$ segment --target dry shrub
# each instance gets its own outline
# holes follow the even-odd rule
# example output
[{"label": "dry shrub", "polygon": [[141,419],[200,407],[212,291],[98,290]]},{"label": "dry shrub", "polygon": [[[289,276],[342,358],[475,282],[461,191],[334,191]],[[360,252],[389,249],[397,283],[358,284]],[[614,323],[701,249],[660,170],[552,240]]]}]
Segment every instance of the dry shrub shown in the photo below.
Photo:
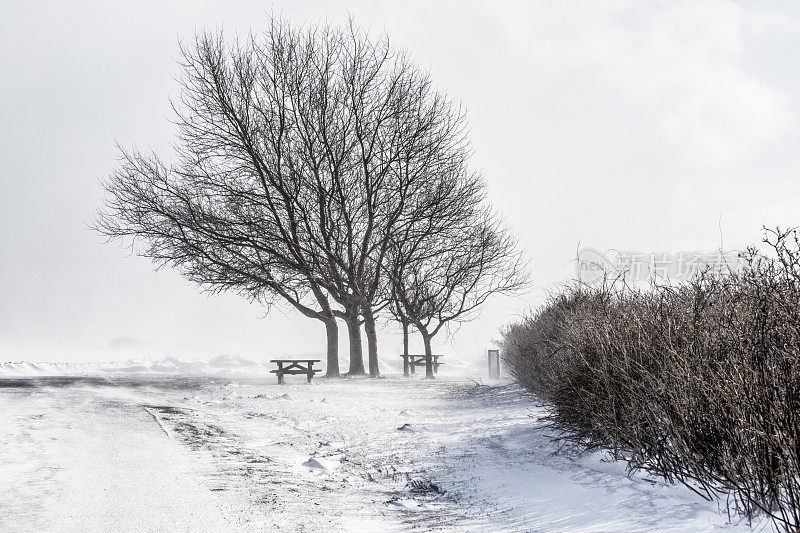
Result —
[{"label": "dry shrub", "polygon": [[605,447],[635,470],[641,469],[685,485],[707,498],[722,498],[729,512],[752,517],[767,514],[781,530],[793,531],[800,528],[800,289],[800,255],[797,230],[766,232],[770,254],[764,257],[751,248],[744,255],[744,269],[723,275],[707,273],[680,285],[656,285],[644,291],[613,283],[598,287],[571,287],[552,297],[542,309],[520,322],[507,327],[504,333],[504,358],[517,381],[553,406],[550,423],[566,437],[590,449]]}]

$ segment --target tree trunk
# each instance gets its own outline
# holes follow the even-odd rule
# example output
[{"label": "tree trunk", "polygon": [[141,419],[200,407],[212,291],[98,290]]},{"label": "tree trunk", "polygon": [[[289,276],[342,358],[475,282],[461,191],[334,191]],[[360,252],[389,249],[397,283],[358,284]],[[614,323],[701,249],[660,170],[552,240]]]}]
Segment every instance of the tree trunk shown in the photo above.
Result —
[{"label": "tree trunk", "polygon": [[310,282],[311,289],[321,308],[321,312],[315,313],[312,309],[303,310],[303,306],[298,302],[294,304],[303,314],[319,319],[325,324],[327,340],[327,362],[326,377],[338,377],[340,374],[338,356],[338,324],[330,306],[328,298],[316,283]]},{"label": "tree trunk", "polygon": [[368,345],[368,360],[370,377],[375,378],[379,376],[379,367],[377,351],[377,336],[374,316],[371,308],[368,306],[364,308],[364,328],[366,333]]},{"label": "tree trunk", "polygon": [[327,339],[327,364],[326,377],[337,377],[340,375],[338,355],[338,343],[339,339],[338,332],[338,325],[335,317],[330,317],[324,321],[326,329]]},{"label": "tree trunk", "polygon": [[423,338],[425,351],[426,369],[426,379],[434,379],[433,368],[431,341],[431,337],[424,328],[420,329],[420,333]]},{"label": "tree trunk", "polygon": [[348,375],[361,375],[365,374],[363,359],[363,355],[361,334],[361,330],[357,314],[348,313],[345,319],[347,326],[349,338],[350,356],[350,361]]},{"label": "tree trunk", "polygon": [[408,322],[404,321],[402,322],[403,334],[403,348],[404,372],[404,376],[409,376],[409,362],[408,358],[409,352],[409,326]]}]

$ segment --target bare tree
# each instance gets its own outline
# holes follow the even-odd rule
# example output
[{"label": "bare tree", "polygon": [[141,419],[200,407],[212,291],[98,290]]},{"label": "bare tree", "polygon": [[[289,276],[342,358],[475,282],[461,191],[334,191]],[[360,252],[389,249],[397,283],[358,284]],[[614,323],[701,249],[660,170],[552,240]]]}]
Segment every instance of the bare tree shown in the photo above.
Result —
[{"label": "bare tree", "polygon": [[379,375],[375,315],[391,301],[383,287],[384,266],[393,235],[441,171],[461,159],[465,144],[463,112],[432,87],[431,79],[390,46],[388,39],[373,41],[351,23],[341,26],[311,26],[301,29],[271,18],[265,31],[227,44],[221,34],[202,33],[182,49],[181,92],[174,106],[179,134],[174,162],[168,165],[155,156],[123,151],[123,164],[105,184],[109,196],[96,227],[108,237],[133,237],[139,253],[162,265],[171,265],[211,290],[233,290],[266,302],[284,300],[304,314],[326,323],[329,373],[338,373],[336,316],[346,322],[350,339],[350,374],[364,373],[360,327],[363,322],[367,336],[370,376]]},{"label": "bare tree", "polygon": [[232,291],[271,306],[276,301],[285,301],[306,316],[320,320],[325,324],[327,336],[327,376],[338,376],[338,330],[334,313],[326,294],[301,262],[293,260],[286,242],[276,237],[280,230],[262,210],[261,195],[240,181],[223,180],[192,167],[167,167],[154,155],[123,151],[121,165],[104,184],[107,195],[96,221],[96,229],[110,238],[127,238],[140,255],[151,258],[158,266],[174,266],[185,276],[211,292]]},{"label": "bare tree", "polygon": [[446,198],[436,202],[440,209],[439,214],[448,214],[454,219],[423,219],[410,226],[418,229],[404,232],[393,248],[394,257],[391,272],[392,292],[397,301],[398,315],[415,326],[423,339],[426,358],[426,377],[433,378],[431,340],[446,326],[471,320],[491,295],[501,293],[514,293],[523,289],[527,282],[527,264],[511,233],[482,201],[482,184],[474,178],[459,186],[452,187]]}]

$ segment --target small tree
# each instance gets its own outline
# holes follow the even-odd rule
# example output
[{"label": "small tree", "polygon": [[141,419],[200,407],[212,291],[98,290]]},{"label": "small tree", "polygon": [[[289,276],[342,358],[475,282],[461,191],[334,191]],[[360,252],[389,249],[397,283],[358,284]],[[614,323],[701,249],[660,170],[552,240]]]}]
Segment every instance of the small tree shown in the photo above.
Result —
[{"label": "small tree", "polygon": [[413,324],[422,336],[426,354],[426,377],[433,377],[431,340],[447,325],[472,320],[490,295],[519,292],[527,283],[527,265],[511,233],[486,205],[483,183],[478,176],[467,174],[465,158],[430,191],[421,209],[411,213],[403,230],[395,235],[390,272],[390,289],[395,300],[394,314],[404,326],[404,349],[407,349],[408,324]]}]

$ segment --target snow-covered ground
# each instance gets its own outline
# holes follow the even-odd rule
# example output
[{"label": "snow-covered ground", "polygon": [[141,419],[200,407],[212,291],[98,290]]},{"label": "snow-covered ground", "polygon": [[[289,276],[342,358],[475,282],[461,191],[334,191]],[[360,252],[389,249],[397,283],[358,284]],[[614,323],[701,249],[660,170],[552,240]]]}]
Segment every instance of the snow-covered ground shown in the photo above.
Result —
[{"label": "snow-covered ground", "polygon": [[533,398],[513,384],[493,381],[486,386],[452,376],[430,381],[415,377],[316,379],[309,385],[302,376],[289,376],[285,385],[243,363],[239,378],[207,375],[208,365],[161,372],[139,365],[103,368],[81,377],[86,368],[59,369],[14,365],[0,366],[0,531],[460,531],[718,531],[752,531],[745,523],[729,524],[715,503],[705,502],[685,488],[665,485],[641,476],[628,477],[622,464],[607,461],[599,454],[582,454],[561,447],[541,428],[544,411]]}]

